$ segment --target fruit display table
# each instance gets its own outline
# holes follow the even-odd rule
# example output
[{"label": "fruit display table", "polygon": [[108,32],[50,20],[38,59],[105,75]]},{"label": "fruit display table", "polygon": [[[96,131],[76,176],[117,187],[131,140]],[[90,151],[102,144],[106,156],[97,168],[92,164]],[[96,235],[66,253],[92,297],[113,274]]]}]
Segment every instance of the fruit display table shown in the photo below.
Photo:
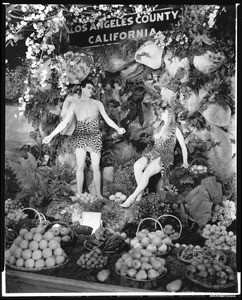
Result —
[{"label": "fruit display table", "polygon": [[[134,281],[130,279],[122,277],[115,272],[115,263],[120,256],[120,253],[110,255],[108,264],[105,268],[110,270],[111,274],[105,283],[100,283],[97,279],[97,274],[101,269],[82,269],[76,262],[82,254],[88,252],[83,245],[84,240],[80,236],[76,243],[72,245],[66,246],[65,251],[69,258],[68,262],[60,268],[56,268],[52,270],[45,270],[33,272],[17,271],[7,266],[6,273],[6,293],[43,293],[47,292],[54,293],[63,293],[67,292],[80,293],[100,293],[105,292],[116,293],[133,293],[142,292],[153,293],[155,292],[162,293],[166,292],[166,285],[170,282],[178,278],[182,280],[183,284],[180,292],[192,292],[217,293],[213,290],[195,284],[185,277],[186,269],[188,265],[177,258],[177,249],[175,248],[165,257],[167,270],[167,274],[158,280],[143,282]],[[230,293],[237,293],[237,285],[217,292]]]}]

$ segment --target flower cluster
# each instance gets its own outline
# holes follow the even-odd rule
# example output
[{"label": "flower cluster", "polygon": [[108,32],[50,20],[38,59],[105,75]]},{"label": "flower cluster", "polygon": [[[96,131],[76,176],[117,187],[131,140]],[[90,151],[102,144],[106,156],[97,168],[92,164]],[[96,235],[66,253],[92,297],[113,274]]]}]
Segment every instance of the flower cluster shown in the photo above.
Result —
[{"label": "flower cluster", "polygon": [[222,201],[222,205],[216,205],[212,213],[212,222],[220,221],[218,223],[219,226],[222,225],[227,227],[228,226],[236,219],[236,206],[235,202],[226,199]]},{"label": "flower cluster", "polygon": [[183,45],[184,45],[188,43],[188,38],[186,34],[178,33],[176,36],[176,37],[171,38],[173,37],[165,35],[160,31],[158,31],[154,36],[155,43],[160,47],[162,48],[162,49],[166,47],[171,46],[174,44],[180,43],[178,44]]}]

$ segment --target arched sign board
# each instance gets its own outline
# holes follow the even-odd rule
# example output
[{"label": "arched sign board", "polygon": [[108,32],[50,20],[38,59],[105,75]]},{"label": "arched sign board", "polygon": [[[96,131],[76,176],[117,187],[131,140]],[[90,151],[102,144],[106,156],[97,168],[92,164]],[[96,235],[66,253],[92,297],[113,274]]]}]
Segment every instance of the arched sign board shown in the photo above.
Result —
[{"label": "arched sign board", "polygon": [[127,15],[122,18],[109,18],[102,22],[88,23],[83,24],[77,23],[70,28],[69,29],[69,41],[70,45],[84,47],[89,47],[115,43],[121,42],[127,39],[135,39],[152,36],[159,31],[163,31],[167,29],[170,24],[177,22],[179,11],[178,9],[167,8],[153,11],[151,14],[141,14],[133,14]]}]

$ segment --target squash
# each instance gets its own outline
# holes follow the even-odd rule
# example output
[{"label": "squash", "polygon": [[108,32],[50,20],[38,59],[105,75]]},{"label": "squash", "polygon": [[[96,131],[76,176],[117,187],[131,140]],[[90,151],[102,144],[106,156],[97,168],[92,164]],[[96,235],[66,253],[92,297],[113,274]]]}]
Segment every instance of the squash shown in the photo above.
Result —
[{"label": "squash", "polygon": [[171,292],[175,292],[179,291],[182,285],[182,281],[180,279],[176,279],[178,280],[175,280],[169,283],[169,285],[168,283],[166,287],[167,291]]}]

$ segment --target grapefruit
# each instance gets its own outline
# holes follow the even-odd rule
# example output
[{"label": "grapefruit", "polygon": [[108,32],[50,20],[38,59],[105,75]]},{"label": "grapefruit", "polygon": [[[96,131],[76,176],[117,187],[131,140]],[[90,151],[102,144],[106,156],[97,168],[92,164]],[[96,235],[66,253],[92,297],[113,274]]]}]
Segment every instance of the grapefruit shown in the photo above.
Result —
[{"label": "grapefruit", "polygon": [[23,249],[19,247],[14,250],[13,254],[16,259],[20,258],[23,250]]},{"label": "grapefruit", "polygon": [[24,237],[25,233],[29,232],[27,231],[29,230],[25,228],[21,228],[19,232],[19,235],[22,237]]},{"label": "grapefruit", "polygon": [[9,259],[9,263],[13,265],[15,265],[16,261],[16,259],[12,254]]},{"label": "grapefruit", "polygon": [[54,233],[52,231],[48,230],[48,232],[47,230],[43,236],[43,238],[47,241],[49,241],[54,238]]},{"label": "grapefruit", "polygon": [[23,241],[23,237],[21,236],[19,236],[14,240],[14,244],[19,245],[19,244],[21,241],[22,239]]},{"label": "grapefruit", "polygon": [[59,256],[61,256],[62,255],[64,251],[61,247],[57,247],[54,251],[54,255]]}]

